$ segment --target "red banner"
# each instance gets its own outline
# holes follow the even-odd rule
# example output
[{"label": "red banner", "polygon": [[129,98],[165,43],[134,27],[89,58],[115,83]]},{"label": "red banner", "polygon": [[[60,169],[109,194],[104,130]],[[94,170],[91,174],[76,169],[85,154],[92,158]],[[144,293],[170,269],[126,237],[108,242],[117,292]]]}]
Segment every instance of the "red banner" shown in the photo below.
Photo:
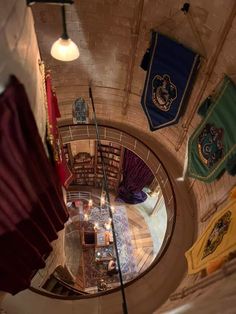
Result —
[{"label": "red banner", "polygon": [[61,117],[59,109],[57,98],[55,93],[52,88],[51,79],[50,74],[47,74],[45,79],[47,99],[48,119],[48,138],[50,145],[52,149],[53,157],[55,164],[55,168],[61,183],[66,189],[70,183],[73,179],[73,175],[68,166],[63,150],[62,146],[62,142],[60,136],[57,123],[57,118]]}]

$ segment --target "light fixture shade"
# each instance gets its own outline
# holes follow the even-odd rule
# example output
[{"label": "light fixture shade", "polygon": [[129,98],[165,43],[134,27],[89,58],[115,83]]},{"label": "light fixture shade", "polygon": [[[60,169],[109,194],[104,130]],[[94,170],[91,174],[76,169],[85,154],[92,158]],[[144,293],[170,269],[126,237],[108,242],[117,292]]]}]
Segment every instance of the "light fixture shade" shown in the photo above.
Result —
[{"label": "light fixture shade", "polygon": [[36,3],[40,3],[53,4],[60,4],[58,5],[62,4],[64,5],[67,4],[72,4],[75,2],[72,0],[35,0],[37,1],[26,0],[27,4],[28,5],[32,5]]},{"label": "light fixture shade", "polygon": [[70,38],[66,39],[59,38],[56,42],[54,42],[51,48],[51,55],[56,59],[62,61],[71,61],[76,60],[79,56],[80,55],[78,47]]}]

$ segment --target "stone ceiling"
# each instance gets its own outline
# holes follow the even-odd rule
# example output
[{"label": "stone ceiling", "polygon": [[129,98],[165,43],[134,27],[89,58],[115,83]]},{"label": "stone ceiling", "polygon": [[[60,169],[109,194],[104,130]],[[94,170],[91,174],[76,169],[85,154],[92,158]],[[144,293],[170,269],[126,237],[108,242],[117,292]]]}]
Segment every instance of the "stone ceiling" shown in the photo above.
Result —
[{"label": "stone ceiling", "polygon": [[[135,127],[166,146],[174,153],[185,146],[187,133],[191,131],[199,121],[195,114],[199,101],[208,94],[225,73],[236,75],[236,45],[234,40],[236,33],[235,13],[236,9],[235,0],[222,0],[190,0],[190,12],[187,16],[180,10],[184,1],[174,0],[76,0],[73,6],[67,6],[66,16],[69,36],[79,45],[81,57],[75,61],[66,63],[53,59],[50,55],[50,48],[52,44],[62,33],[60,7],[56,6],[37,4],[33,6],[36,28],[41,54],[47,68],[51,69],[54,84],[59,101],[62,118],[70,118],[72,102],[81,95],[88,101],[88,85],[92,84],[98,119],[107,121],[111,123],[121,123]],[[140,105],[140,101],[146,73],[139,66],[143,55],[149,43],[151,29],[157,30],[177,40],[196,51],[203,56],[200,70],[184,116],[177,125],[151,133],[148,126],[147,120]],[[183,159],[183,148],[179,157]]]}]

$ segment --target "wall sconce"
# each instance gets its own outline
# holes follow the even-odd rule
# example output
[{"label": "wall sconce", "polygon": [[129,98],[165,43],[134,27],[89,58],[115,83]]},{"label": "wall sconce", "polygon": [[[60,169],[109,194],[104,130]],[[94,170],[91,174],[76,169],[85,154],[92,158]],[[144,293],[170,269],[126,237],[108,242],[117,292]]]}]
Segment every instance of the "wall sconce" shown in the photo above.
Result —
[{"label": "wall sconce", "polygon": [[76,60],[79,56],[80,55],[78,47],[69,37],[67,32],[66,23],[65,10],[65,6],[63,5],[61,9],[62,11],[63,32],[62,36],[56,41],[53,44],[51,48],[51,53],[52,57],[58,60],[63,61],[71,61]]}]

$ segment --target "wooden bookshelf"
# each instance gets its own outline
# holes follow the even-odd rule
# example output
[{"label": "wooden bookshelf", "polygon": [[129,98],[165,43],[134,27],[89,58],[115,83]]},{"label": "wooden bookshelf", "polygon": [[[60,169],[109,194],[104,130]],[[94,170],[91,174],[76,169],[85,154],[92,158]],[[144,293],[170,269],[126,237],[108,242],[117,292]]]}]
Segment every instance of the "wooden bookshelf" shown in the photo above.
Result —
[{"label": "wooden bookshelf", "polygon": [[[121,171],[124,151],[122,146],[110,142],[102,141],[100,147],[102,151],[102,154],[105,166],[108,182],[108,188],[115,191],[117,190],[121,177]],[[96,179],[95,186],[98,187],[102,187],[103,183],[103,175],[102,166],[101,153],[97,143],[96,148]]]},{"label": "wooden bookshelf", "polygon": [[74,178],[73,184],[87,186],[94,186],[95,171],[94,162],[94,157],[90,156],[90,154],[85,152],[84,153],[80,153],[75,156],[74,155],[73,171],[75,180]]},{"label": "wooden bookshelf", "polygon": [[[74,180],[72,184],[77,185],[83,186],[87,186],[99,188],[103,188],[103,174],[101,158],[101,154],[99,150],[97,143],[95,146],[95,154],[96,155],[92,156],[88,153],[80,153],[73,157],[73,166]],[[123,160],[124,149],[119,145],[111,143],[106,141],[102,141],[101,146],[108,182],[108,186],[109,190],[116,191],[118,187],[119,183],[121,179],[121,172]]]},{"label": "wooden bookshelf", "polygon": [[63,146],[63,150],[66,160],[67,163],[70,169],[74,168],[73,167],[73,157],[70,144],[64,144]]}]

